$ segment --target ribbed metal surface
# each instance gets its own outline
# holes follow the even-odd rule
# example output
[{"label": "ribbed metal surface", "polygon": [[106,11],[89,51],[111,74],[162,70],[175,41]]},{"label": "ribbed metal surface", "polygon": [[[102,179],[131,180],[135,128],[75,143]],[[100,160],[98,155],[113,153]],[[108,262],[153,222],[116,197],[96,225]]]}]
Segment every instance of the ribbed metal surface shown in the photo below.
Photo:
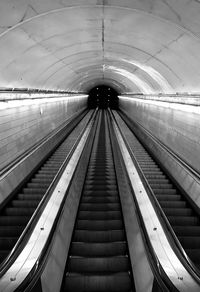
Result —
[{"label": "ribbed metal surface", "polygon": [[84,118],[82,121],[59,147],[55,151],[36,172],[30,179],[22,188],[19,192],[15,194],[0,213],[0,262],[2,262],[12,249],[20,236],[24,229],[37,207],[54,178],[65,159],[69,153],[74,143],[81,131],[88,118]]},{"label": "ribbed metal surface", "polygon": [[76,222],[69,253],[69,257],[67,263],[67,269],[63,287],[63,291],[107,291],[111,292],[118,291],[132,291],[132,277],[130,271],[131,268],[129,260],[125,233],[120,203],[116,178],[107,124],[103,114],[99,133],[97,147],[93,148],[89,164]]}]

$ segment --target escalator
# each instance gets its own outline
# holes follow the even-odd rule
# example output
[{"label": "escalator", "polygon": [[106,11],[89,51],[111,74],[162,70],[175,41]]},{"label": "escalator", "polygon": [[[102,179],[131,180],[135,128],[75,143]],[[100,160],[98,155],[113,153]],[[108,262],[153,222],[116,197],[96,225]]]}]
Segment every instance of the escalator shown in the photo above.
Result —
[{"label": "escalator", "polygon": [[63,142],[50,155],[42,164],[32,175],[24,185],[17,191],[12,195],[12,197],[1,210],[0,215],[0,262],[2,262],[8,255],[15,245],[30,219],[40,202],[43,198],[48,188],[54,179],[55,175],[58,173],[59,169],[69,153],[74,144],[74,143],[89,120],[90,114],[86,115],[84,114],[79,117],[75,123],[73,121],[73,125],[75,125],[79,122],[78,126],[69,134],[68,132],[67,136]]},{"label": "escalator", "polygon": [[[188,256],[198,269],[200,267],[200,216],[192,205],[187,197],[174,183],[162,167],[152,156],[145,147],[140,142],[134,134],[129,129],[126,133],[125,136],[138,164],[142,171],[155,196],[170,224],[184,250]],[[118,119],[118,123],[123,126],[124,122],[115,113],[115,117]],[[127,123],[131,128],[130,122],[123,114],[122,116]]]},{"label": "escalator", "polygon": [[131,268],[123,219],[119,196],[110,138],[107,120],[107,112],[102,109],[100,117],[99,126],[94,141],[83,189],[69,251],[67,263],[61,291],[97,291],[101,292],[106,291],[112,292],[121,291],[135,291],[132,276]]}]

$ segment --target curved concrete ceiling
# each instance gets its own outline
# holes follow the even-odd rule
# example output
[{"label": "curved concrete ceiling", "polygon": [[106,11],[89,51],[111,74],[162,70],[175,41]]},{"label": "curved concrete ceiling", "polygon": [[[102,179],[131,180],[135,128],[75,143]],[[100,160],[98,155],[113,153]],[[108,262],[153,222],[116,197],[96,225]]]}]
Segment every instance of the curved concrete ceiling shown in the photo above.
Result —
[{"label": "curved concrete ceiling", "polygon": [[196,0],[113,0],[40,0],[0,0],[0,87],[15,87],[78,91],[87,91],[97,84],[106,84],[121,92],[167,93],[182,92],[200,92],[200,1]]}]

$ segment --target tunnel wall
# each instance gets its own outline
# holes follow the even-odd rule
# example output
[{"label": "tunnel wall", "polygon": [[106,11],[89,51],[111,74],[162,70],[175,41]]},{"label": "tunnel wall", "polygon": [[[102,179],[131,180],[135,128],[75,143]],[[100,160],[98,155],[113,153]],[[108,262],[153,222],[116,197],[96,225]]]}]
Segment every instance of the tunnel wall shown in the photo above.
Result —
[{"label": "tunnel wall", "polygon": [[[199,111],[198,107],[185,105],[162,103],[163,104],[147,101],[143,102],[139,100],[120,100],[120,107],[131,119],[136,121],[167,146],[181,157],[195,169],[199,172],[200,149],[199,145],[200,141],[200,134],[198,130],[200,126]],[[169,151],[162,147],[157,143],[144,131],[140,132],[140,127],[136,127],[138,133],[142,142],[148,146],[148,147],[178,184],[179,186],[190,199],[193,205],[200,207],[200,180],[190,169],[186,167],[171,155]]]},{"label": "tunnel wall", "polygon": [[85,108],[87,104],[87,99],[84,97],[73,96],[73,97],[42,99],[26,101],[15,101],[5,104],[0,103],[0,138],[1,136],[0,145],[0,169],[2,169],[21,154],[43,138],[63,123],[67,119],[77,112]]},{"label": "tunnel wall", "polygon": [[119,104],[121,109],[125,111],[131,119],[132,118],[138,122],[178,155],[180,157],[200,173],[200,112],[198,107],[179,104],[171,104],[163,102],[157,102],[144,100],[134,99],[120,99]]}]

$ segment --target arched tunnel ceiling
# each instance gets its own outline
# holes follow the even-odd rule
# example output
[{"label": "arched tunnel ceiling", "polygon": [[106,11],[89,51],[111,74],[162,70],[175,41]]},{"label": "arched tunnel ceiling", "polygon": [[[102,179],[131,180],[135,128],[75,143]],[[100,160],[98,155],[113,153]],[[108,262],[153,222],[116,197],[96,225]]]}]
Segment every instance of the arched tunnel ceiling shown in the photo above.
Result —
[{"label": "arched tunnel ceiling", "polygon": [[98,84],[106,84],[112,86],[120,92],[168,93],[181,92],[200,92],[200,1],[194,0],[122,0],[76,0],[0,0],[0,87],[13,87],[67,90],[72,91],[86,91]]}]

